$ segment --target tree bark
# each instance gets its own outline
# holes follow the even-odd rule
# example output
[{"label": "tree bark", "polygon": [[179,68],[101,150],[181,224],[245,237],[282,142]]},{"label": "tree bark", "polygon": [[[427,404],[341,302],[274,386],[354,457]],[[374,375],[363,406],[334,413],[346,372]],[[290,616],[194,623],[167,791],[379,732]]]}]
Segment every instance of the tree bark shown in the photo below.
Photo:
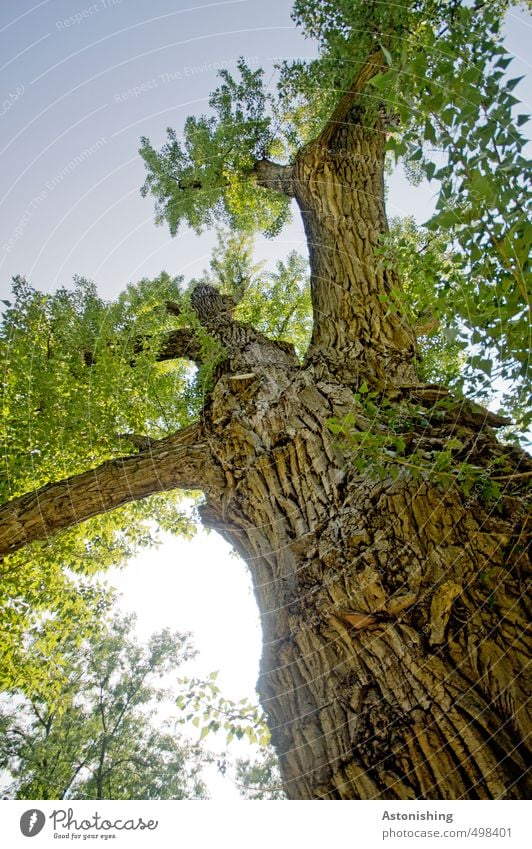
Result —
[{"label": "tree bark", "polygon": [[[529,725],[526,668],[525,552],[526,516],[520,490],[532,466],[523,454],[499,446],[491,430],[451,405],[446,416],[434,415],[411,436],[419,449],[459,434],[471,462],[487,465],[503,455],[512,467],[513,495],[507,494],[497,507],[430,479],[414,482],[406,470],[396,479],[373,480],[370,468],[361,472],[353,466],[353,451],[332,435],[327,422],[353,410],[352,389],[321,375],[321,365],[299,366],[293,352],[232,319],[215,290],[199,286],[191,300],[202,322],[228,351],[227,369],[214,388],[196,431],[187,433],[188,451],[198,451],[197,464],[184,482],[182,441],[169,438],[157,444],[151,465],[148,452],[50,487],[16,503],[19,524],[42,535],[85,518],[86,504],[90,515],[117,505],[98,494],[98,480],[106,490],[110,479],[126,501],[161,489],[163,471],[165,486],[195,486],[203,474],[206,500],[201,512],[204,524],[219,531],[249,563],[265,639],[258,690],[269,720],[289,799],[522,798],[526,796],[526,736]],[[144,468],[142,491],[133,489],[128,463]],[[360,417],[356,424],[362,431],[372,425]],[[57,502],[58,487],[70,502]]]},{"label": "tree bark", "polygon": [[333,375],[351,386],[369,378],[376,385],[398,385],[415,382],[415,334],[402,316],[398,304],[399,281],[395,270],[384,267],[378,253],[381,238],[387,231],[384,197],[384,163],[386,132],[379,105],[375,101],[361,102],[360,96],[366,82],[382,68],[380,55],[376,54],[368,60],[360,70],[350,90],[341,98],[335,111],[319,136],[300,151],[294,163],[292,178],[296,200],[301,212],[309,250],[311,273],[311,289],[314,317],[312,340],[306,361],[324,363]]},{"label": "tree bark", "polygon": [[[528,725],[526,661],[525,559],[521,550],[524,510],[519,497],[505,499],[498,514],[493,507],[427,480],[415,483],[406,475],[377,482],[354,468],[349,454],[327,429],[327,419],[352,409],[352,394],[345,386],[320,379],[313,366],[291,371],[253,364],[253,381],[243,388],[228,375],[218,382],[204,418],[214,453],[228,480],[222,495],[210,495],[201,515],[205,524],[219,531],[249,563],[262,620],[264,644],[259,690],[270,724],[289,799],[523,798],[526,794],[526,736]],[[478,457],[498,450],[492,433],[469,429]],[[446,422],[425,431],[421,439],[441,438],[456,431],[458,423]],[[459,424],[462,438],[469,427]]]}]

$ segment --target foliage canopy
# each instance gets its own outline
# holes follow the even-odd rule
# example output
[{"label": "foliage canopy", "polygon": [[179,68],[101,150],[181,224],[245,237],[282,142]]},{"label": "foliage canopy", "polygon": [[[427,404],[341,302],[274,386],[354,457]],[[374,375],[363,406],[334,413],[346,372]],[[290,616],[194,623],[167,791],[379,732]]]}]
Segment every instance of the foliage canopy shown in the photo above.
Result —
[{"label": "foliage canopy", "polygon": [[303,147],[319,134],[338,100],[369,55],[380,52],[381,72],[374,76],[363,98],[365,111],[379,110],[387,116],[389,154],[410,172],[435,184],[438,194],[436,211],[424,225],[425,239],[434,237],[453,265],[453,280],[434,276],[421,253],[417,273],[449,338],[468,351],[466,365],[467,386],[487,398],[494,381],[505,387],[503,403],[525,430],[530,422],[530,306],[528,282],[532,226],[529,221],[530,191],[524,176],[528,170],[523,129],[529,116],[520,112],[514,90],[521,78],[510,76],[512,59],[503,43],[503,17],[513,3],[503,0],[470,3],[414,0],[399,4],[320,0],[296,0],[293,17],[305,36],[318,43],[316,60],[280,63],[276,94],[267,92],[261,71],[251,71],[240,59],[237,79],[222,71],[223,83],[211,97],[212,115],[187,120],[183,149],[174,129],[168,130],[168,143],[158,151],[144,138],[141,150],[148,172],[143,191],[155,195],[158,222],[167,221],[173,235],[183,220],[198,231],[220,219],[243,231],[259,229],[273,236],[288,216],[287,197],[269,188],[260,188],[254,163],[264,158],[292,163]]},{"label": "foliage canopy", "polygon": [[139,644],[133,634],[134,616],[113,619],[80,643],[73,639],[66,641],[63,654],[66,674],[57,669],[58,693],[53,701],[38,697],[20,699],[14,709],[3,708],[0,717],[2,736],[0,747],[0,765],[12,774],[12,782],[7,792],[13,799],[164,799],[201,798],[206,792],[199,775],[202,758],[198,749],[180,740],[168,720],[166,729],[154,721],[156,705],[171,695],[158,681],[192,656],[187,635],[172,633],[167,629],[153,635],[145,646]]}]

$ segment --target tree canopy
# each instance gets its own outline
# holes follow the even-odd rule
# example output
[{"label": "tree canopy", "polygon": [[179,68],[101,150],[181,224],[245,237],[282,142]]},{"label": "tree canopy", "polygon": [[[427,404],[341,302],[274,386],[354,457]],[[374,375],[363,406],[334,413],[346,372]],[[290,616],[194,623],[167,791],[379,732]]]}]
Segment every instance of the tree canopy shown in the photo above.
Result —
[{"label": "tree canopy", "polygon": [[206,791],[199,772],[207,756],[179,738],[171,721],[155,721],[157,704],[164,700],[170,704],[172,694],[161,680],[192,655],[187,636],[165,630],[153,635],[145,647],[139,644],[133,633],[134,617],[115,617],[106,629],[104,624],[81,643],[70,637],[63,648],[62,667],[48,673],[58,681],[54,697],[19,697],[14,704],[3,706],[0,715],[2,738],[0,745],[0,765],[11,774],[11,783],[5,791],[12,799],[165,799],[202,798]]},{"label": "tree canopy", "polygon": [[521,78],[511,78],[511,61],[503,42],[503,18],[511,2],[446,3],[439,0],[410,0],[399,5],[317,0],[295,2],[293,16],[304,36],[317,41],[319,54],[314,61],[281,62],[276,94],[268,92],[261,71],[252,72],[240,59],[237,78],[223,70],[222,83],[210,99],[211,114],[186,121],[182,143],[174,129],[168,129],[168,141],[158,152],[146,138],[140,149],[148,172],[142,192],[155,196],[158,223],[167,222],[173,235],[183,221],[199,231],[219,219],[240,230],[260,230],[274,236],[288,215],[288,200],[293,193],[287,168],[305,146],[320,136],[361,74],[371,79],[358,108],[383,113],[387,127],[389,156],[406,164],[412,173],[433,182],[438,192],[436,211],[425,224],[426,240],[437,239],[441,252],[447,252],[449,274],[441,275],[441,267],[431,268],[422,251],[418,256],[418,278],[424,281],[417,294],[431,299],[433,316],[441,321],[444,334],[468,352],[464,362],[468,386],[486,397],[495,380],[505,381],[505,405],[525,429],[530,422],[529,359],[530,304],[527,281],[531,240],[528,212],[530,201],[523,129],[529,116],[518,111],[519,102],[512,92]]}]

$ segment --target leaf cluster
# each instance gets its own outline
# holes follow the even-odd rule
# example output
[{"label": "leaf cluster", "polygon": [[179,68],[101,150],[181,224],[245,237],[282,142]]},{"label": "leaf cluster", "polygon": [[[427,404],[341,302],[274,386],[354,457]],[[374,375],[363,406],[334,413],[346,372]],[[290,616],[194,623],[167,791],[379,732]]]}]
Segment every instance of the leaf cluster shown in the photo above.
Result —
[{"label": "leaf cluster", "polygon": [[279,768],[279,763],[274,751],[270,748],[254,759],[236,759],[236,782],[242,796],[249,800],[282,800],[286,798],[282,785],[282,780]]},{"label": "leaf cluster", "polygon": [[525,429],[530,422],[530,325],[529,264],[532,230],[529,220],[530,192],[524,175],[529,171],[523,129],[528,115],[516,112],[519,103],[513,92],[520,78],[507,79],[511,61],[501,37],[501,15],[508,4],[492,3],[488,4],[458,4],[441,31],[429,22],[416,33],[417,52],[399,56],[390,69],[372,81],[377,93],[386,97],[396,114],[396,127],[388,145],[395,155],[415,165],[426,178],[440,184],[436,212],[425,225],[434,236],[445,239],[461,284],[448,291],[448,308],[456,313],[457,338],[475,347],[466,365],[466,378],[487,393],[496,379],[507,387],[505,402]]},{"label": "leaf cluster", "polygon": [[454,401],[443,399],[430,408],[407,401],[393,403],[380,393],[371,391],[364,382],[355,394],[353,410],[341,419],[330,419],[328,425],[331,432],[340,438],[350,455],[350,462],[358,472],[376,480],[390,479],[394,481],[400,478],[436,484],[444,489],[456,488],[468,497],[473,496],[484,502],[499,502],[502,491],[498,478],[508,463],[503,453],[489,459],[489,464],[478,461],[475,443],[471,444],[467,430],[457,428],[449,435],[449,428],[444,426],[442,435],[436,425],[444,423]]},{"label": "leaf cluster", "polygon": [[255,161],[267,156],[274,140],[271,129],[270,100],[264,89],[262,70],[252,71],[241,58],[237,65],[240,79],[236,79],[226,70],[219,72],[222,82],[209,99],[211,115],[191,116],[185,122],[182,141],[172,128],[168,128],[166,142],[158,152],[147,138],[142,138],[140,151],[148,173],[141,192],[144,196],[153,195],[156,202],[156,223],[167,222],[173,236],[183,222],[198,233],[220,221],[234,229],[246,232],[261,230],[272,236],[279,232],[289,215],[289,200],[272,191],[257,188],[252,177]]},{"label": "leaf cluster", "polygon": [[[0,495],[2,501],[133,450],[121,434],[135,432],[156,437],[189,422],[191,412],[181,394],[191,381],[190,368],[181,361],[170,368],[155,361],[155,351],[170,320],[161,304],[176,291],[179,282],[164,274],[154,281],[143,281],[126,289],[115,303],[107,304],[99,297],[93,284],[77,279],[73,289],[47,294],[37,291],[21,278],[15,279],[0,330],[0,361],[2,380]],[[155,527],[190,536],[195,526],[180,505],[182,495],[159,495],[101,516],[34,547],[5,558],[0,565],[2,623],[0,627],[0,683],[3,688],[18,687],[29,695],[52,687],[47,668],[63,666],[59,648],[65,638],[83,639],[110,602],[109,591],[86,578],[129,559],[139,547],[156,543]]]},{"label": "leaf cluster", "polygon": [[235,702],[223,696],[216,682],[218,672],[212,672],[206,679],[188,678],[179,680],[182,690],[176,701],[177,706],[184,712],[181,722],[191,722],[200,732],[199,737],[200,741],[208,735],[222,731],[226,733],[226,741],[228,745],[235,739],[240,740],[245,739],[251,744],[267,746],[270,740],[265,714],[257,704],[245,698]]}]

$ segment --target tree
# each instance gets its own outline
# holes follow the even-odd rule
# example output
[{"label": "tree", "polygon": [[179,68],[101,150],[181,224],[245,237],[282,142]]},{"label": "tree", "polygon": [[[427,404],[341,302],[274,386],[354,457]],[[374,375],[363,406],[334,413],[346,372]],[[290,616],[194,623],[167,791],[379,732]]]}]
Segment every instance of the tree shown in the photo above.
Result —
[{"label": "tree", "polygon": [[[144,139],[141,151],[148,169],[144,192],[155,196],[158,220],[199,230],[221,220],[244,236],[258,229],[274,236],[286,220],[293,200],[303,220],[309,250],[312,317],[310,341],[302,356],[286,338],[272,338],[270,327],[245,322],[248,281],[236,262],[165,299],[173,330],[132,335],[121,359],[120,343],[87,353],[80,370],[98,368],[99,356],[134,370],[135,362],[187,358],[197,365],[198,382],[161,438],[162,420],[145,415],[145,431],[129,436],[136,453],[95,459],[83,470],[12,498],[0,510],[0,542],[5,555],[101,514],[164,491],[199,490],[204,494],[199,513],[205,526],[219,531],[249,564],[263,625],[264,645],[258,689],[278,756],[288,799],[520,798],[526,795],[527,703],[525,605],[527,518],[525,494],[532,463],[521,449],[495,437],[510,420],[464,398],[453,384],[434,383],[422,361],[415,327],[427,323],[416,307],[429,305],[436,344],[457,343],[469,389],[499,374],[507,383],[505,410],[526,427],[528,294],[524,283],[531,230],[525,219],[522,116],[513,117],[516,101],[504,76],[509,61],[499,34],[507,2],[475,3],[414,0],[399,5],[338,0],[296,0],[294,18],[321,51],[316,62],[283,64],[276,98],[267,95],[260,74],[239,63],[239,81],[223,70],[207,116],[187,119],[182,142],[172,129],[160,152]],[[434,264],[429,249],[411,257],[410,288],[403,288],[405,241],[389,242],[384,198],[384,169],[387,149],[440,185],[438,207],[421,238],[440,240],[447,254]]]},{"label": "tree", "polygon": [[271,751],[267,750],[254,760],[248,759],[238,759],[236,766],[236,783],[243,797],[250,800],[280,800],[286,798],[283,791],[281,778],[276,757]]},{"label": "tree", "polygon": [[10,797],[20,799],[173,799],[204,798],[205,789],[200,776],[202,757],[199,749],[181,740],[170,727],[165,730],[153,722],[154,705],[170,695],[154,682],[192,656],[186,635],[164,631],[153,635],[146,646],[139,645],[133,633],[134,617],[114,618],[107,630],[101,629],[80,647],[73,641],[65,648],[64,657],[67,675],[64,681],[61,670],[55,670],[60,680],[59,692],[53,701],[19,696],[14,713],[3,710],[0,720],[2,726],[1,765],[12,774],[12,782],[7,792]]},{"label": "tree", "polygon": [[[134,351],[149,335],[163,335],[168,324],[164,306],[156,309],[157,300],[176,287],[176,281],[164,275],[154,281],[144,281],[126,290],[114,304],[105,304],[97,295],[94,285],[80,278],[71,291],[61,289],[51,295],[38,292],[23,279],[14,280],[12,300],[7,304],[0,333],[0,359],[3,384],[0,426],[2,449],[1,501],[5,501],[47,481],[74,474],[103,459],[111,459],[134,447],[136,431],[147,427],[154,437],[182,424],[195,399],[186,396],[187,379],[184,361],[170,372],[154,373],[149,352]],[[0,688],[7,691],[15,689],[28,697],[53,698],[58,679],[48,675],[49,668],[62,668],[61,650],[69,641],[90,638],[112,601],[107,590],[93,581],[97,571],[125,562],[137,549],[157,542],[156,526],[187,535],[195,529],[176,494],[130,505],[112,513],[96,517],[88,524],[33,548],[30,556],[24,549],[0,564],[0,601],[2,609],[0,628]]]}]

